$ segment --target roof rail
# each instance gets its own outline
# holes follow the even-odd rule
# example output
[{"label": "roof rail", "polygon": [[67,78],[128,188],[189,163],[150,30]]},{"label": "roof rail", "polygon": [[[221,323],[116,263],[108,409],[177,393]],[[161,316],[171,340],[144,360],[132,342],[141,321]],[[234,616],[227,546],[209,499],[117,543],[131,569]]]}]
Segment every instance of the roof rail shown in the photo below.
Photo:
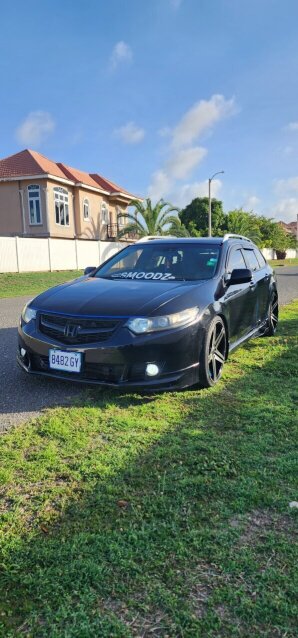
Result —
[{"label": "roof rail", "polygon": [[248,242],[252,243],[251,239],[247,238],[248,237],[238,234],[228,233],[224,235],[223,240],[224,241],[226,241],[230,239],[239,239],[248,241]]},{"label": "roof rail", "polygon": [[159,239],[157,240],[177,239],[177,237],[175,236],[171,236],[167,235],[163,236],[159,235],[157,236],[149,235],[141,238],[135,243],[137,243],[145,241],[149,241]]}]

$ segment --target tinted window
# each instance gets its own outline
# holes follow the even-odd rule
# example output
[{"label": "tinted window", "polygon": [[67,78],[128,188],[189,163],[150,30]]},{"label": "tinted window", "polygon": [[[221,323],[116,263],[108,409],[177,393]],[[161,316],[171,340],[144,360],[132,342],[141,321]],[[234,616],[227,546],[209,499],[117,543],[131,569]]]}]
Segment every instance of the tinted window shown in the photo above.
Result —
[{"label": "tinted window", "polygon": [[246,260],[249,269],[253,271],[259,270],[260,266],[255,254],[253,250],[251,249],[244,249],[245,260]]},{"label": "tinted window", "polygon": [[246,268],[246,264],[243,257],[242,253],[240,249],[232,249],[232,250],[229,256],[227,269],[230,274],[234,269],[241,269]]},{"label": "tinted window", "polygon": [[267,265],[267,263],[263,255],[259,249],[254,249],[254,251],[257,257],[260,267],[262,268]]},{"label": "tinted window", "polygon": [[215,246],[190,243],[186,244],[170,244],[166,243],[154,244],[150,241],[144,245],[138,244],[128,247],[119,254],[114,256],[96,272],[95,276],[113,279],[129,279],[146,281],[193,280],[209,279],[214,276],[219,256],[219,248]]}]

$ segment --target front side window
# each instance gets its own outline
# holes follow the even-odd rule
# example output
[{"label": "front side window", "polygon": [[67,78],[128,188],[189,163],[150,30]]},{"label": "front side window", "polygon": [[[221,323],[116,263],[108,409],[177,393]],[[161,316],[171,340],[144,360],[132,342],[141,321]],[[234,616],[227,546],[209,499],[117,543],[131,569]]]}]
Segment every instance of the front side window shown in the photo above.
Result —
[{"label": "front side window", "polygon": [[232,250],[229,257],[228,262],[227,272],[231,274],[234,269],[246,269],[246,263],[245,263],[243,255],[240,249],[232,249]]},{"label": "front side window", "polygon": [[109,222],[109,212],[107,204],[104,201],[101,206],[101,211],[102,223],[104,224],[108,224]]},{"label": "front side window", "polygon": [[89,201],[86,197],[83,202],[83,216],[85,221],[88,221],[90,217],[90,208]]},{"label": "front side window", "polygon": [[29,221],[30,225],[38,225],[42,224],[41,213],[40,187],[39,185],[28,185],[28,195],[29,217]]},{"label": "front side window", "polygon": [[246,249],[245,247],[244,252],[245,259],[248,265],[247,267],[252,271],[256,271],[260,269],[260,267],[258,261],[254,252],[253,249]]},{"label": "front side window", "polygon": [[69,200],[68,191],[61,187],[55,187],[54,190],[55,212],[55,218],[56,224],[63,226],[69,226]]},{"label": "front side window", "polygon": [[149,242],[145,245],[136,245],[128,247],[112,258],[96,272],[95,276],[101,278],[142,281],[193,281],[211,279],[215,273],[219,256],[219,248],[213,245],[177,244],[153,244]]}]

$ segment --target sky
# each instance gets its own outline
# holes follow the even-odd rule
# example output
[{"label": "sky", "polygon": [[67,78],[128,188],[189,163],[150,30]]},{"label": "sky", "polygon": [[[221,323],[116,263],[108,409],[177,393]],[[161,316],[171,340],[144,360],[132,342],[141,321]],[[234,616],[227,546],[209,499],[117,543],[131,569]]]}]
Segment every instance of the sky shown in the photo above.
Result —
[{"label": "sky", "polygon": [[194,197],[207,195],[209,178],[219,171],[225,171],[212,180],[212,195],[222,200],[225,211],[240,207],[278,219],[294,221],[298,211],[298,0],[44,0],[0,1],[0,158],[6,157],[25,148],[36,150],[52,159],[89,172],[97,172],[142,197],[150,196],[154,201],[162,197],[180,207],[187,205]]}]

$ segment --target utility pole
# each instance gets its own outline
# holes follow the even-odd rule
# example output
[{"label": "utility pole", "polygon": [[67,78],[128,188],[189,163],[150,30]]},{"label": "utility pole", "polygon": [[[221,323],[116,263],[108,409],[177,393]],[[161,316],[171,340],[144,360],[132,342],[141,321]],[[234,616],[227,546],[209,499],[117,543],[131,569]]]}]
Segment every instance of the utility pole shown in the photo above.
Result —
[{"label": "utility pole", "polygon": [[[211,237],[212,235],[212,223],[211,204],[211,183],[215,176],[219,174],[223,174],[224,173],[223,169],[222,171],[216,172],[212,177],[208,179],[208,194],[209,200],[208,219],[208,236]],[[298,225],[298,220],[297,222]],[[298,215],[297,218],[298,219]]]}]

